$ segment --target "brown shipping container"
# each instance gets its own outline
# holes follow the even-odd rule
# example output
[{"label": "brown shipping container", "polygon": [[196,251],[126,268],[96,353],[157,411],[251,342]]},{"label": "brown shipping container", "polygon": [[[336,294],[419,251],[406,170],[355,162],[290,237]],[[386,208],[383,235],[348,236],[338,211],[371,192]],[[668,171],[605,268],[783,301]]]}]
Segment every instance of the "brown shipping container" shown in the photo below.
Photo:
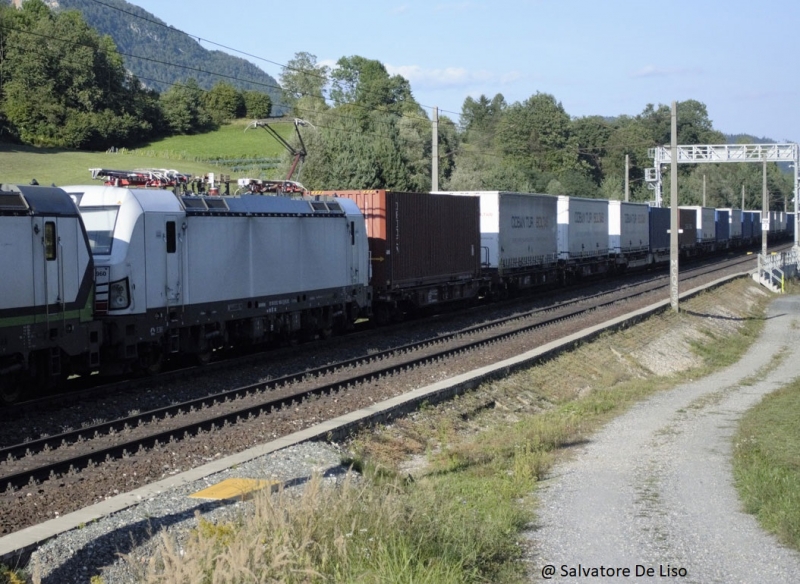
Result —
[{"label": "brown shipping container", "polygon": [[371,258],[372,274],[371,282],[374,290],[394,290],[426,285],[478,278],[480,274],[480,214],[478,198],[424,193],[398,192],[382,190],[364,190],[360,191],[316,191],[312,193],[349,198],[355,201],[365,216]]},{"label": "brown shipping container", "polygon": [[679,240],[679,246],[681,249],[688,248],[694,248],[697,244],[697,213],[695,209],[679,209],[679,217],[680,229],[678,238]]}]

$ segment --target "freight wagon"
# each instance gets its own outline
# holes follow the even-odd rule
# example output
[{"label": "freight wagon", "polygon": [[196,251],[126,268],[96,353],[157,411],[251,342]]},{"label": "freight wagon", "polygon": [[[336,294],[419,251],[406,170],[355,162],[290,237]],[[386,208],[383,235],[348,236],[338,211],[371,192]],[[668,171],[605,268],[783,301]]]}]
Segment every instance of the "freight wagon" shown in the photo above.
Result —
[{"label": "freight wagon", "polygon": [[696,240],[695,253],[701,253],[711,251],[715,248],[716,240],[716,234],[715,225],[716,221],[715,208],[696,206],[681,206],[680,209],[695,210],[696,224],[695,230]]},{"label": "freight wagon", "polygon": [[551,195],[494,191],[455,191],[446,193],[450,195],[476,197],[480,202],[481,264],[485,275],[492,279],[492,291],[501,294],[557,281],[558,250],[557,245],[557,197]]},{"label": "freight wagon", "polygon": [[661,263],[669,261],[670,257],[670,248],[671,242],[670,238],[671,210],[666,207],[649,207],[649,248],[651,257],[653,263]]},{"label": "freight wagon", "polygon": [[649,255],[650,247],[649,208],[647,204],[616,201],[608,201],[608,207],[609,251],[612,255],[618,268],[632,268],[647,265],[651,260]]},{"label": "freight wagon", "polygon": [[698,226],[698,208],[693,208],[681,207],[678,209],[679,215],[679,229],[678,242],[681,253],[688,256],[693,255],[696,251],[698,247],[697,224]]},{"label": "freight wagon", "polygon": [[726,209],[715,209],[715,235],[716,249],[720,250],[727,249],[730,241],[730,220],[731,222],[730,211]]},{"label": "freight wagon", "polygon": [[563,267],[565,279],[607,272],[610,266],[609,253],[609,237],[608,220],[609,208],[607,200],[559,196],[557,206],[557,243],[559,260]]},{"label": "freight wagon", "polygon": [[455,301],[475,299],[489,287],[481,276],[480,198],[437,194],[376,190],[338,191],[315,191],[311,194],[333,196],[353,200],[364,215],[369,244],[373,314],[379,324],[429,306]]}]

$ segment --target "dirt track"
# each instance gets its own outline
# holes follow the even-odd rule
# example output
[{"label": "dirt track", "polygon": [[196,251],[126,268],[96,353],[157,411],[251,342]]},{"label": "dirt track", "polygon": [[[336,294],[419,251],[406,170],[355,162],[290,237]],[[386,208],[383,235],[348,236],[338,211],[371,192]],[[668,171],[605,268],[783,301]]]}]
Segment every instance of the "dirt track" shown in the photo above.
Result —
[{"label": "dirt track", "polygon": [[[606,582],[793,583],[798,581],[800,554],[782,547],[758,527],[755,518],[742,512],[731,474],[732,438],[740,415],[767,394],[800,375],[800,296],[783,296],[772,301],[763,333],[740,362],[710,377],[695,380],[642,402],[604,428],[580,448],[572,460],[556,467],[540,492],[539,523],[530,534],[536,552],[532,562],[533,582],[545,581],[545,566],[552,566],[551,582]],[[606,577],[610,568],[629,569],[628,576],[617,570],[618,577]]]}]

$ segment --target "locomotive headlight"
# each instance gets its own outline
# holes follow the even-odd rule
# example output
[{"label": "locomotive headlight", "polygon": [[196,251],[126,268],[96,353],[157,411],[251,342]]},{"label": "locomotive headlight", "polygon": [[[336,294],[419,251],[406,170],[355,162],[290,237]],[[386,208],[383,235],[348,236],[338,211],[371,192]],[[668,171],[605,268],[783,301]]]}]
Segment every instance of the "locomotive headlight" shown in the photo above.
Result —
[{"label": "locomotive headlight", "polygon": [[130,300],[128,278],[123,279],[109,284],[109,293],[110,309],[113,310],[127,309],[130,304]]}]

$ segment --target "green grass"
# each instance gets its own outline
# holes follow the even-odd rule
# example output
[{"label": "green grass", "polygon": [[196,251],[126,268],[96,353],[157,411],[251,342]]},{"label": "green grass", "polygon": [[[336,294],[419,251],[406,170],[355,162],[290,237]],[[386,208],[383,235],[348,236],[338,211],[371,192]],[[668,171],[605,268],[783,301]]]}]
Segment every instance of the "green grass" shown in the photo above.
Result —
[{"label": "green grass", "polygon": [[783,388],[766,396],[761,403],[750,410],[742,420],[735,440],[734,463],[734,474],[737,488],[744,503],[746,511],[755,515],[766,530],[776,534],[784,544],[800,550],[800,426],[797,422],[800,409],[800,378]]},{"label": "green grass", "polygon": [[[91,184],[91,176],[88,169],[97,167],[124,170],[142,168],[172,168],[184,173],[200,175],[210,172],[229,174],[234,178],[248,176],[252,178],[278,178],[275,174],[275,161],[284,151],[282,146],[264,130],[259,128],[243,131],[249,121],[239,120],[210,133],[190,136],[176,136],[153,142],[134,150],[123,150],[116,153],[37,148],[0,142],[0,183],[15,183],[28,184],[33,177],[42,185]],[[291,124],[280,124],[275,128],[288,139],[294,130]]]}]

